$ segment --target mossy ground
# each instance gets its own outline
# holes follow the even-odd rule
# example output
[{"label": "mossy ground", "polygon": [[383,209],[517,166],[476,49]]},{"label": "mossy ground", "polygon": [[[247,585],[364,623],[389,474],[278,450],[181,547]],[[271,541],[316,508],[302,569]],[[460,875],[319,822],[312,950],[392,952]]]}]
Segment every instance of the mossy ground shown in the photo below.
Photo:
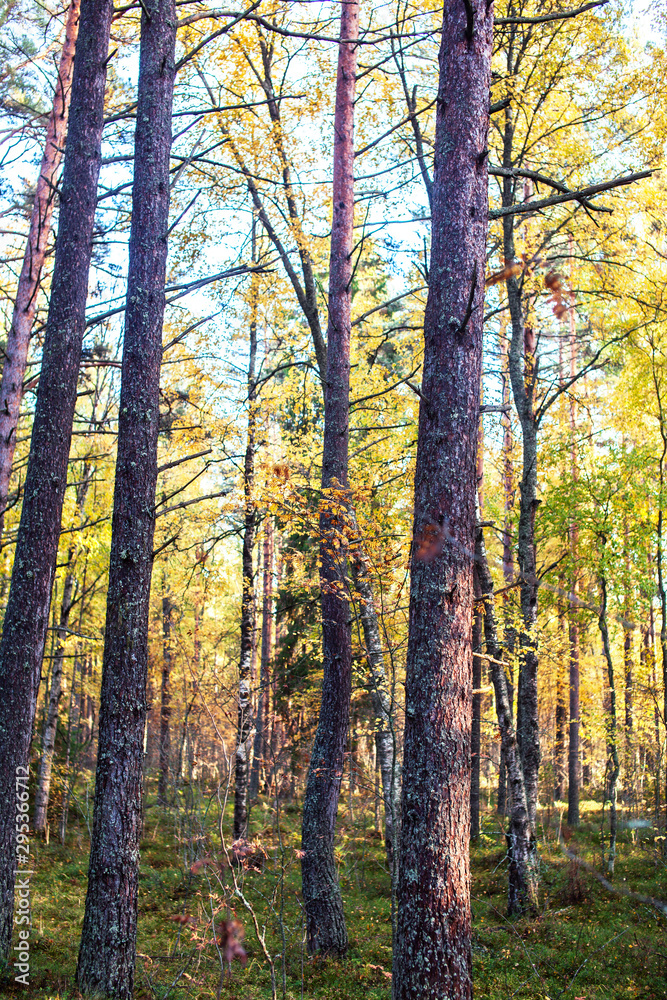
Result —
[{"label": "mossy ground", "polygon": [[[538,917],[507,920],[504,837],[496,816],[486,815],[480,842],[472,847],[473,941],[475,997],[491,1000],[526,998],[533,1000],[660,1000],[667,997],[667,921],[653,908],[608,891],[586,870],[573,864],[561,851],[558,840],[559,812],[551,809],[540,826],[541,904]],[[135,995],[143,1000],[178,1000],[221,996],[229,1000],[271,998],[271,976],[250,915],[235,889],[219,836],[219,808],[215,797],[202,797],[189,808],[164,811],[149,796],[141,861],[138,952]],[[350,940],[348,959],[337,962],[309,958],[304,949],[298,852],[300,812],[294,805],[279,809],[280,838],[274,809],[261,802],[252,813],[252,833],[265,847],[268,857],[263,870],[239,871],[236,885],[256,914],[260,934],[265,928],[267,950],[274,958],[277,994],[295,1000],[357,998],[389,1000],[391,960],[390,891],[381,838],[374,830],[371,816],[356,812],[354,822],[341,806],[338,854]],[[33,843],[31,970],[29,987],[5,978],[0,984],[0,996],[66,1000],[80,996],[73,983],[86,888],[88,837],[85,821],[73,818],[66,845]],[[660,842],[649,829],[632,832],[625,826],[619,840],[614,885],[667,900],[667,870]],[[211,932],[211,909],[218,922],[234,914],[246,927],[247,968],[236,963],[221,987],[221,962]],[[601,871],[600,807],[588,802],[582,825],[568,840],[568,848]],[[193,861],[207,855],[216,860],[192,873]]]}]

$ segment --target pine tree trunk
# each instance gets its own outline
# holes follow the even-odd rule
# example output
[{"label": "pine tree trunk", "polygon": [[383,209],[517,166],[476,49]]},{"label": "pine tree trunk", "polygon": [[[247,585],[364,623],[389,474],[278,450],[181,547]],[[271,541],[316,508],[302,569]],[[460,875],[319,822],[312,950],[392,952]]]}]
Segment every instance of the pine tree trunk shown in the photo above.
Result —
[{"label": "pine tree trunk", "polygon": [[252,765],[250,779],[249,801],[254,802],[259,794],[260,780],[260,770],[266,773],[270,754],[268,739],[269,700],[271,681],[271,664],[273,653],[273,528],[272,522],[269,517],[265,523],[263,545],[263,581],[262,626],[260,664],[260,674]]},{"label": "pine tree trunk", "polygon": [[472,666],[473,552],[475,540],[476,458],[479,418],[488,198],[487,150],[493,11],[483,0],[472,0],[468,4],[445,5],[441,38],[433,181],[431,262],[428,297],[424,321],[424,352],[415,479],[414,527],[405,692],[405,724],[398,895],[393,984],[393,1000],[468,1000],[472,995],[472,969],[469,850],[470,816],[470,735],[472,716]]},{"label": "pine tree trunk", "polygon": [[54,572],[56,562],[83,335],[99,167],[109,33],[113,6],[111,0],[83,0],[72,84],[71,112],[60,202],[59,229],[23,505],[11,583],[0,648],[0,878],[0,959],[8,954],[12,928],[15,856],[15,800],[13,792],[17,766],[26,767],[36,708]]},{"label": "pine tree trunk", "polygon": [[154,528],[160,376],[169,204],[169,171],[175,54],[176,14],[174,0],[143,0],[127,299],[119,413],[119,426],[101,700],[95,800],[87,896],[76,980],[82,992],[97,992],[127,1000],[132,996],[135,959],[139,849],[142,825],[143,749],[146,709],[148,622]]},{"label": "pine tree trunk", "polygon": [[163,578],[162,616],[163,638],[163,656],[161,686],[159,764],[157,801],[159,805],[166,806],[168,802],[168,795],[171,749],[171,681],[172,659],[172,603],[170,595],[165,591],[166,583]]},{"label": "pine tree trunk", "polygon": [[75,51],[79,26],[79,0],[72,0],[68,12],[65,30],[65,39],[59,65],[52,110],[47,123],[45,146],[35,193],[26,247],[18,284],[11,325],[8,331],[0,387],[0,538],[3,532],[5,511],[8,503],[10,482],[30,339],[38,304],[40,278],[46,256],[55,201],[58,174],[66,139]]},{"label": "pine tree trunk", "polygon": [[335,826],[347,740],[351,691],[351,624],[346,582],[346,558],[344,533],[347,512],[351,295],[354,200],[354,104],[359,13],[359,0],[350,0],[342,5],[334,125],[333,184],[333,213],[330,258],[329,305],[322,481],[325,500],[320,518],[321,592],[323,647],[323,679],[320,712],[308,774],[302,821],[302,878],[308,951],[329,955],[343,955],[349,947],[334,853]]},{"label": "pine tree trunk", "polygon": [[493,594],[493,581],[489,570],[482,528],[477,531],[475,550],[476,554],[476,572],[478,576],[484,605],[484,627],[487,649],[496,698],[497,715],[511,792],[510,827],[507,835],[509,862],[508,895],[508,912],[510,916],[535,912],[537,905],[537,873],[535,864],[534,835],[528,809],[522,766],[510,708],[507,680],[501,658]]}]

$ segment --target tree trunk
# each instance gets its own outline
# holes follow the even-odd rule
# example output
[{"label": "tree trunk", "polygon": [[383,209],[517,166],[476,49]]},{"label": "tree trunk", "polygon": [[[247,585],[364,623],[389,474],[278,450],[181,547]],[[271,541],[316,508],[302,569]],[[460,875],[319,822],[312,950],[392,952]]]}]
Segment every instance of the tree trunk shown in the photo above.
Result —
[{"label": "tree trunk", "polygon": [[601,605],[598,622],[603,644],[603,649],[607,667],[609,687],[609,710],[606,722],[608,756],[605,794],[609,801],[610,813],[610,841],[606,867],[608,876],[613,877],[615,864],[617,832],[617,785],[620,769],[617,741],[617,722],[616,695],[613,663],[610,646],[607,621],[607,588],[605,574],[601,573],[599,579]]},{"label": "tree trunk", "polygon": [[38,303],[40,278],[46,256],[56,193],[58,174],[66,139],[75,51],[79,26],[79,0],[71,0],[65,28],[65,39],[58,70],[52,111],[48,119],[44,151],[36,187],[25,252],[18,283],[11,325],[8,331],[0,390],[0,539],[3,532],[5,511],[8,503],[9,489],[30,339]]},{"label": "tree trunk", "polygon": [[489,570],[483,534],[480,527],[477,532],[475,549],[476,557],[476,569],[484,605],[484,627],[487,649],[496,698],[497,715],[511,792],[510,827],[507,837],[509,860],[508,897],[508,915],[518,915],[537,911],[537,874],[535,865],[534,836],[529,814],[522,767],[510,707],[507,680],[501,658],[493,594],[493,581]]},{"label": "tree trunk", "polygon": [[143,771],[143,744],[146,709],[148,622],[154,528],[160,374],[169,205],[169,171],[175,52],[176,14],[174,0],[143,0],[128,280],[119,413],[119,426],[101,700],[96,788],[87,897],[76,978],[80,990],[130,1000],[133,987],[136,935],[139,851],[142,823]]},{"label": "tree trunk", "polygon": [[[564,790],[565,766],[565,731],[567,723],[567,711],[565,699],[565,687],[564,668],[559,660],[557,667],[555,722],[554,771],[554,801],[560,802],[563,798]],[[565,634],[568,638],[569,647],[569,633],[566,625]],[[563,616],[563,624],[565,624],[565,617]]]},{"label": "tree trunk", "polygon": [[[47,815],[49,801],[53,759],[58,719],[58,711],[61,694],[64,653],[64,645],[66,638],[70,612],[73,605],[76,583],[75,575],[77,556],[76,548],[71,546],[68,553],[68,565],[63,588],[63,596],[61,604],[57,644],[49,689],[49,701],[43,729],[42,752],[38,779],[35,796],[34,828],[36,833],[46,835]],[[85,523],[85,503],[94,469],[86,458],[83,468],[82,477],[76,487],[77,503],[80,527]],[[87,560],[84,567],[81,591],[81,612],[79,620],[80,627],[83,615],[86,583]],[[90,715],[90,711],[86,710],[86,720]],[[82,672],[82,678],[85,671],[85,663]]]},{"label": "tree trunk", "polygon": [[[509,658],[508,696],[510,715],[513,722],[514,710],[514,670],[511,662],[514,655],[516,640],[516,632],[513,613],[512,593],[509,589],[514,585],[514,551],[512,533],[512,513],[514,502],[514,483],[512,422],[509,414],[510,400],[510,386],[508,349],[506,345],[506,330],[504,322],[501,326],[502,390],[502,405],[506,408],[502,415],[503,436],[502,449],[502,475],[504,507],[503,538],[503,573],[505,588],[503,596],[503,644]],[[506,763],[501,743],[497,807],[497,811],[502,817],[508,813]]]},{"label": "tree trunk", "polygon": [[269,759],[268,728],[271,663],[273,652],[273,527],[271,519],[267,518],[265,523],[263,545],[263,584],[262,625],[259,687],[255,725],[255,733],[249,795],[250,801],[254,802],[259,794],[260,778],[260,769],[266,772]]},{"label": "tree trunk", "polygon": [[356,518],[352,512],[355,539],[350,549],[350,563],[356,592],[359,596],[358,604],[369,671],[369,685],[371,700],[376,721],[375,737],[376,751],[382,782],[385,822],[385,845],[394,891],[397,886],[397,852],[400,804],[398,797],[400,786],[400,777],[397,758],[397,736],[393,710],[393,697],[386,675],[382,642],[367,562]]},{"label": "tree trunk", "polygon": [[[511,274],[506,282],[512,330],[509,358],[509,368],[512,391],[522,430],[523,445],[518,538],[518,560],[521,579],[520,591],[522,626],[519,639],[520,651],[517,705],[517,735],[521,756],[531,827],[535,826],[537,809],[539,768],[541,757],[539,738],[536,630],[538,590],[536,570],[535,519],[537,501],[537,426],[533,404],[537,367],[535,335],[531,328],[524,325],[521,286],[518,278]],[[509,106],[505,111],[504,149],[503,166],[511,168],[514,131],[512,110]],[[509,263],[515,260],[514,219],[512,215],[503,217],[503,245],[505,258]],[[503,206],[512,206],[514,199],[514,182],[510,176],[503,179]]]},{"label": "tree trunk", "polygon": [[[257,276],[253,275],[251,282],[251,314],[249,327],[250,341],[248,371],[248,431],[244,467],[244,501],[245,505],[243,537],[242,568],[243,575],[240,644],[239,687],[235,757],[235,778],[233,838],[237,840],[246,836],[248,821],[248,795],[249,759],[252,711],[250,682],[255,641],[255,603],[253,553],[257,517],[253,493],[255,469],[256,431],[256,384],[255,375],[257,348]],[[252,240],[253,262],[255,258],[255,231],[253,222]]]},{"label": "tree trunk", "polygon": [[321,707],[308,775],[302,822],[302,877],[308,951],[342,956],[347,950],[348,940],[334,853],[335,824],[347,741],[351,688],[351,623],[346,581],[346,561],[344,534],[347,510],[351,299],[354,199],[354,109],[359,11],[359,0],[350,0],[342,6],[334,124],[333,209],[330,262],[324,440],[322,466],[322,487],[325,499],[320,519],[321,589],[323,648],[323,675]]},{"label": "tree trunk", "polygon": [[111,0],[83,0],[73,77],[71,125],[69,129],[60,204],[58,238],[22,512],[0,651],[0,755],[2,779],[0,808],[0,958],[8,955],[12,929],[15,853],[15,802],[13,791],[17,766],[26,767],[32,734],[58,546],[83,334],[100,156],[109,32],[113,7]]},{"label": "tree trunk", "polygon": [[[473,617],[472,636],[472,651],[473,655],[472,670],[473,697],[472,706],[471,753],[471,789],[470,798],[471,828],[470,832],[471,840],[478,841],[480,833],[480,775],[482,680],[482,620],[480,611],[476,603]],[[475,587],[475,596],[476,602],[480,595]]]},{"label": "tree trunk", "polygon": [[472,716],[472,665],[473,553],[475,538],[476,458],[479,419],[485,262],[488,208],[487,149],[493,10],[482,0],[444,6],[441,41],[434,161],[431,262],[428,298],[424,320],[425,345],[416,464],[409,626],[405,690],[405,727],[398,896],[393,985],[394,1000],[468,1000],[472,995],[472,966],[469,853],[470,789],[470,735]]},{"label": "tree trunk", "polygon": [[171,748],[171,681],[172,659],[172,603],[170,595],[166,590],[166,582],[163,578],[162,615],[163,637],[163,654],[161,688],[158,793],[157,800],[159,805],[166,806],[168,802],[168,794]]},{"label": "tree trunk", "polygon": [[75,584],[75,569],[76,565],[74,548],[70,548],[68,556],[68,567],[65,578],[57,634],[57,644],[52,668],[48,707],[43,732],[41,761],[35,794],[34,817],[34,831],[42,835],[46,835],[47,818],[54,751],[58,719],[58,712],[61,696],[65,646]]},{"label": "tree trunk", "polygon": [[[574,518],[569,524],[569,536],[570,558],[572,563],[569,602],[569,718],[568,777],[568,801],[567,824],[572,827],[578,827],[580,822],[579,806],[581,778],[580,749],[580,650],[577,589],[578,525]],[[577,422],[576,417],[576,405],[574,395],[570,393],[569,413],[571,445],[570,458],[572,480],[576,483],[578,479],[578,471],[576,441]],[[569,314],[570,369],[570,377],[573,378],[576,372],[577,355],[574,305],[575,305],[573,292]],[[570,237],[570,253],[573,257],[573,245]]]}]

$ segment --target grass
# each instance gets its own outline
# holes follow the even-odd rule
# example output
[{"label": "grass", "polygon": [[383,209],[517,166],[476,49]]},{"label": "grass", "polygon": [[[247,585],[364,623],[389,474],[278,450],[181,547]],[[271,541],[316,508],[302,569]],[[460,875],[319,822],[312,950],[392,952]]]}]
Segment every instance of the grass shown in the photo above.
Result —
[{"label": "grass", "polygon": [[[569,860],[558,846],[558,812],[550,811],[540,827],[541,903],[538,917],[510,921],[506,917],[506,873],[504,837],[496,817],[486,815],[479,843],[472,847],[473,955],[476,998],[550,1000],[667,1000],[667,948],[664,917],[650,907],[606,890],[591,873]],[[188,809],[165,811],[152,804],[147,808],[140,874],[138,955],[134,995],[142,1000],[181,1000],[222,996],[228,1000],[261,1000],[272,997],[270,970],[219,843],[219,808],[214,797],[201,797]],[[348,958],[338,963],[309,957],[304,951],[298,851],[300,814],[294,805],[281,810],[279,820],[266,802],[253,809],[251,834],[262,842],[268,856],[263,869],[238,872],[236,885],[254,911],[274,961],[278,995],[295,1000],[389,1000],[391,992],[390,892],[381,839],[372,828],[372,818],[358,810],[354,823],[341,808],[338,856],[350,941]],[[87,828],[74,822],[66,845],[33,843],[31,966],[29,987],[6,979],[0,983],[0,996],[66,1000],[80,997],[73,980],[86,890]],[[614,884],[658,898],[667,899],[667,865],[651,830],[623,830],[619,840]],[[211,930],[211,911],[217,922],[235,916],[245,925],[248,962],[245,970],[235,961],[231,978],[221,983],[221,960]],[[601,871],[600,807],[588,802],[583,824],[568,840],[569,849]],[[192,863],[205,855],[216,859],[192,873]],[[226,812],[224,827],[230,829],[231,818]]]}]

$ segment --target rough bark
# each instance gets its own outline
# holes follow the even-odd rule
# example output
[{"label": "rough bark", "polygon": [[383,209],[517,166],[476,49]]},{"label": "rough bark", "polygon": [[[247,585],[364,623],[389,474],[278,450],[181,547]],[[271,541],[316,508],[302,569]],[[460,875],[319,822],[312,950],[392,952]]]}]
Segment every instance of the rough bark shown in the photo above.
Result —
[{"label": "rough bark", "polygon": [[470,799],[470,735],[472,716],[472,666],[473,552],[475,540],[476,458],[479,419],[485,262],[488,207],[487,140],[493,9],[482,0],[444,6],[441,38],[434,161],[431,260],[428,297],[424,321],[424,352],[415,479],[414,524],[406,678],[404,751],[396,940],[393,981],[393,1000],[468,1000],[472,995],[472,974],[469,845]]},{"label": "rough bark", "polygon": [[321,707],[307,780],[302,822],[302,878],[308,950],[324,954],[343,955],[349,946],[334,854],[335,825],[347,739],[351,690],[351,619],[346,584],[346,558],[344,536],[347,509],[352,256],[354,203],[354,115],[359,7],[357,0],[342,5],[334,123],[333,208],[330,262],[322,485],[325,500],[320,518],[321,592],[323,647],[323,677]]},{"label": "rough bark", "polygon": [[606,864],[607,875],[613,877],[615,864],[617,833],[617,784],[620,771],[620,765],[617,742],[617,715],[614,670],[609,638],[607,618],[607,584],[604,572],[599,577],[601,604],[598,622],[603,644],[603,648],[607,669],[609,688],[609,706],[606,719],[607,747],[608,758],[607,762],[605,795],[609,802],[610,822],[610,831],[609,848]]},{"label": "rough bark", "polygon": [[475,545],[476,567],[484,608],[484,628],[487,650],[496,699],[497,715],[511,793],[510,822],[507,838],[509,862],[508,893],[508,915],[518,915],[536,911],[537,905],[537,876],[535,864],[534,833],[529,814],[523,773],[516,734],[514,729],[506,674],[502,662],[495,611],[493,582],[488,563],[482,529],[478,528]]},{"label": "rough bark", "polygon": [[[257,350],[257,277],[253,276],[251,287],[251,314],[249,328],[250,337],[248,371],[248,428],[244,467],[244,514],[242,568],[243,577],[240,640],[239,683],[235,756],[235,778],[233,836],[235,840],[246,837],[248,821],[248,797],[249,761],[252,716],[251,679],[256,626],[253,553],[257,518],[253,493],[254,486],[256,439],[256,383],[255,374]],[[253,229],[252,239],[254,260],[255,233]]]},{"label": "rough bark", "polygon": [[160,374],[169,205],[169,169],[175,54],[176,14],[174,0],[144,0],[142,18],[126,317],[122,365],[118,442],[102,684],[96,788],[87,897],[76,978],[81,991],[125,998],[132,996],[135,957],[139,848],[142,824],[143,746],[146,711],[148,620],[154,530]]},{"label": "rough bark", "polygon": [[58,69],[52,110],[47,123],[44,151],[36,186],[25,252],[17,288],[11,325],[8,331],[0,390],[0,538],[3,532],[5,511],[8,503],[10,482],[30,339],[38,303],[40,278],[46,256],[52,221],[59,168],[61,163],[67,130],[76,42],[78,33],[80,0],[72,0],[68,12],[65,29],[65,38]]},{"label": "rough bark", "polygon": [[0,652],[0,755],[2,779],[0,801],[0,958],[7,955],[11,938],[14,880],[14,783],[17,766],[26,767],[35,714],[59,538],[83,335],[100,156],[109,32],[113,7],[111,0],[83,0],[73,76],[71,110],[60,202],[59,229],[23,504]]},{"label": "rough bark", "polygon": [[171,596],[165,590],[166,585],[163,580],[162,613],[163,645],[160,709],[159,763],[157,804],[164,806],[168,805],[168,795],[171,749],[171,711],[172,629],[172,603]]},{"label": "rough bark", "polygon": [[260,769],[267,771],[269,762],[268,728],[271,673],[271,663],[273,652],[273,528],[271,520],[267,519],[264,530],[263,549],[262,631],[261,638],[260,672],[252,766],[251,770],[249,796],[251,802],[255,801],[259,793],[260,779]]}]

